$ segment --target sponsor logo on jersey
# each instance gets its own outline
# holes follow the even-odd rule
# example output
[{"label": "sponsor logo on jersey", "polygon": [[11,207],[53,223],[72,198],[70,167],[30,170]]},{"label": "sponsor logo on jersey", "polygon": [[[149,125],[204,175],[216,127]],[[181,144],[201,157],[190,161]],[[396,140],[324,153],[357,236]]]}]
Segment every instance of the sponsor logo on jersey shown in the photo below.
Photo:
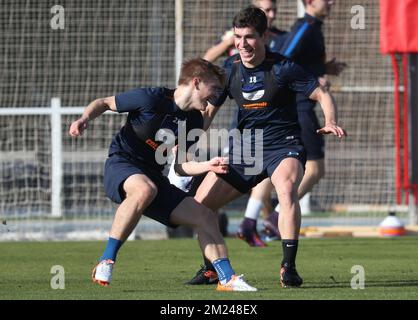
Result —
[{"label": "sponsor logo on jersey", "polygon": [[268,103],[266,102],[261,102],[259,103],[243,104],[243,108],[248,109],[257,109],[264,108],[268,106]]},{"label": "sponsor logo on jersey", "polygon": [[264,95],[265,92],[263,82],[256,76],[248,76],[250,77],[246,80],[242,79],[243,84],[242,89],[242,93],[243,97],[247,100],[254,101],[261,99]]}]

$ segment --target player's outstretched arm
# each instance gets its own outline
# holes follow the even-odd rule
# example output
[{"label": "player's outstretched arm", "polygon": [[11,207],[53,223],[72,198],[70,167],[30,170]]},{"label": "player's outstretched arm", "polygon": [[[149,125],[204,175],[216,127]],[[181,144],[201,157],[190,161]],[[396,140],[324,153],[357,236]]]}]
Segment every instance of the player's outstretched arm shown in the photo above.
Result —
[{"label": "player's outstretched arm", "polygon": [[222,41],[208,49],[202,58],[210,62],[214,62],[226,52],[230,47],[234,45],[234,34],[232,30],[228,30],[222,37]]},{"label": "player's outstretched arm", "polygon": [[341,127],[337,125],[338,118],[337,115],[337,110],[332,95],[326,89],[321,86],[317,87],[312,93],[309,98],[315,100],[319,102],[323,111],[325,119],[325,126],[317,131],[318,134],[333,134],[340,138],[347,135],[346,134],[345,130]]},{"label": "player's outstretched arm", "polygon": [[72,123],[69,130],[69,134],[73,137],[81,136],[86,128],[87,130],[88,122],[96,118],[105,112],[109,110],[116,111],[115,96],[110,97],[97,99],[91,102],[86,108],[83,113],[81,117]]},{"label": "player's outstretched arm", "polygon": [[181,176],[197,176],[203,174],[207,172],[212,171],[219,174],[224,174],[228,172],[228,158],[222,157],[215,157],[208,161],[199,162],[191,161],[180,164],[175,164],[174,169],[176,173]]}]

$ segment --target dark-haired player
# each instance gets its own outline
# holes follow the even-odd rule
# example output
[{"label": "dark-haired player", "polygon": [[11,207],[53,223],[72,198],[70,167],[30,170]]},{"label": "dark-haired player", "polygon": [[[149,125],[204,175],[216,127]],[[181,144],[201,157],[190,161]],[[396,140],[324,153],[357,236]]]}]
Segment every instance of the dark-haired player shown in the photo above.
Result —
[{"label": "dark-haired player", "polygon": [[[316,78],[300,66],[278,54],[269,52],[265,46],[266,40],[267,20],[263,11],[257,8],[250,7],[238,12],[233,21],[235,46],[240,53],[230,58],[232,63],[228,64],[225,94],[213,103],[218,106],[224,102],[228,94],[238,105],[237,129],[242,132],[246,129],[252,130],[251,141],[243,139],[237,143],[232,139],[229,150],[229,172],[222,175],[209,172],[197,191],[195,199],[213,210],[216,210],[236,198],[247,192],[265,178],[269,177],[277,192],[281,206],[278,227],[282,236],[283,258],[280,269],[280,280],[282,287],[299,286],[303,283],[296,270],[296,257],[301,218],[297,190],[303,176],[306,157],[304,148],[301,142],[296,107],[296,93],[301,93],[320,103],[325,117],[325,126],[318,130],[318,134],[333,134],[340,138],[346,134],[337,124],[337,114],[331,95],[320,86]],[[235,163],[239,149],[245,144],[250,144],[253,151],[262,148],[261,173],[253,175],[246,173],[248,166],[243,152],[239,163]],[[200,270],[194,278],[201,277],[210,267],[210,263],[205,262],[206,270]],[[262,129],[262,141],[258,140],[254,129]]]},{"label": "dark-haired player", "polygon": [[[325,75],[333,75],[338,76],[347,65],[334,59],[326,62],[326,53],[324,37],[322,28],[324,20],[330,15],[331,8],[335,1],[329,0],[303,0],[306,13],[303,18],[297,19],[280,48],[269,48],[273,51],[279,52],[286,57],[305,67],[317,77],[320,83],[327,87],[331,86]],[[315,112],[316,102],[303,94],[297,93],[296,97],[299,123],[301,128],[301,138],[306,150],[307,159],[304,176],[298,190],[302,215],[310,215],[310,192],[313,188],[325,174],[325,147],[322,135],[318,135],[317,130],[321,127]],[[259,194],[268,196],[273,186],[269,183],[264,181],[254,188],[263,192],[258,192],[255,200],[250,199],[247,208],[246,217],[241,225],[242,233],[250,245],[264,244],[256,238],[256,221],[264,202],[258,201],[263,198]],[[263,223],[265,228],[273,237],[280,238],[277,226],[278,215],[280,204],[274,210]]]},{"label": "dark-haired player", "polygon": [[[273,187],[267,178],[252,189],[249,198],[244,215],[244,219],[236,235],[247,242],[250,246],[261,247],[267,246],[261,239],[257,231],[256,223],[260,211],[263,210],[263,214],[266,218],[272,210],[270,194]],[[285,41],[288,32],[278,29],[274,25],[277,15],[277,0],[253,0],[252,5],[263,10],[267,18],[266,44],[271,52],[278,52]],[[219,42],[207,50],[204,56],[205,59],[213,62],[221,56],[226,55],[231,56],[238,53],[234,45],[234,31],[231,29],[224,33],[220,42]],[[235,127],[237,123],[233,122],[230,127]],[[234,120],[236,119],[236,113],[234,113]],[[227,59],[226,63],[230,62]]]}]

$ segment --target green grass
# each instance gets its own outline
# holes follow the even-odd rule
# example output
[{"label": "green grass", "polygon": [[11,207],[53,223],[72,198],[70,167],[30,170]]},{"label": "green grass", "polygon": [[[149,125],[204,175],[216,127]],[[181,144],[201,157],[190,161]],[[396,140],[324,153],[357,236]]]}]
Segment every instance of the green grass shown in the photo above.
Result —
[{"label": "green grass", "polygon": [[[278,275],[281,256],[281,243],[276,241],[269,244],[268,248],[250,248],[243,241],[227,238],[232,264],[237,273],[244,273],[249,283],[257,287],[260,291],[253,293],[217,293],[214,286],[187,286],[182,283],[194,275],[201,262],[197,241],[192,239],[127,242],[120,252],[115,270],[111,287],[104,288],[90,282],[90,272],[92,267],[104,248],[105,242],[38,242],[0,243],[0,299],[148,299],[152,300],[169,299],[192,300],[223,299],[360,299],[418,299],[418,238],[411,237],[393,239],[301,239],[298,256],[298,270],[305,282],[302,288],[294,289],[280,289]],[[65,290],[51,290],[50,281],[53,276],[50,272],[52,265],[62,265],[65,269]],[[351,278],[355,275],[350,273],[352,265],[362,265],[365,270],[365,290],[353,290],[350,286]]]}]

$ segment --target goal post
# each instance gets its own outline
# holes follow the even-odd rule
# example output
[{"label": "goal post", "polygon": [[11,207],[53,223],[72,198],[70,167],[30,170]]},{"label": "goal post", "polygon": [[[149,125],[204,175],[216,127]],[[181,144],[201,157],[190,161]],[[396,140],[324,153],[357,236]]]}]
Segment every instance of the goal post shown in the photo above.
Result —
[{"label": "goal post", "polygon": [[61,217],[62,215],[61,201],[62,179],[63,171],[62,164],[62,133],[61,110],[61,102],[60,98],[55,97],[51,99],[51,213],[52,217]]}]

